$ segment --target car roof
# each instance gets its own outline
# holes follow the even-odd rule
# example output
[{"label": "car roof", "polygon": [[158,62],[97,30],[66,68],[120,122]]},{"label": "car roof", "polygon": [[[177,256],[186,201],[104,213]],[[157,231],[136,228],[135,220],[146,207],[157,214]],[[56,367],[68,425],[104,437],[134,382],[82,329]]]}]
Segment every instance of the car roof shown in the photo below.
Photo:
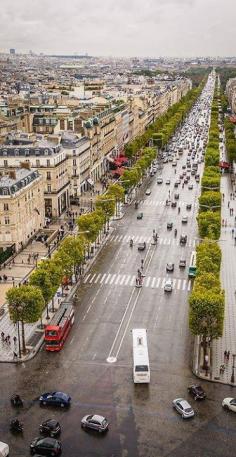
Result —
[{"label": "car roof", "polygon": [[184,409],[189,408],[191,408],[191,405],[186,401],[188,400],[183,399],[179,399],[179,401]]},{"label": "car roof", "polygon": [[94,420],[101,423],[105,418],[103,416],[97,415],[93,415],[92,418]]}]

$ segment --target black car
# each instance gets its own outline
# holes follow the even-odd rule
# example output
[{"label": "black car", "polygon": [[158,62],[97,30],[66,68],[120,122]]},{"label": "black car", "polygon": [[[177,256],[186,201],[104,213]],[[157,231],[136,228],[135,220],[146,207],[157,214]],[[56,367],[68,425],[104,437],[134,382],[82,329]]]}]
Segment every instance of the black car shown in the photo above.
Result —
[{"label": "black car", "polygon": [[192,206],[192,204],[186,204],[186,208],[187,210],[191,210]]},{"label": "black car", "polygon": [[171,207],[174,208],[177,206],[177,202],[176,201],[172,201],[174,202],[171,202]]},{"label": "black car", "polygon": [[168,222],[167,224],[167,228],[168,230],[172,230],[173,226],[173,223],[172,222]]},{"label": "black car", "polygon": [[188,392],[193,396],[195,400],[205,399],[206,398],[206,394],[200,385],[192,385],[188,387]]},{"label": "black car", "polygon": [[174,270],[174,263],[167,263],[166,267],[166,271],[169,272],[173,272]]},{"label": "black car", "polygon": [[180,238],[180,245],[185,245],[187,241],[187,235],[181,235]]},{"label": "black car", "polygon": [[61,442],[55,439],[50,437],[44,438],[38,437],[33,440],[30,445],[30,451],[32,455],[36,454],[37,453],[44,456],[52,456],[52,457],[60,455],[62,451],[62,447]]},{"label": "black car", "polygon": [[52,437],[58,436],[61,432],[61,428],[59,422],[54,419],[49,419],[45,421],[39,426],[39,432],[43,434]]},{"label": "black car", "polygon": [[69,395],[63,392],[49,392],[41,395],[39,399],[40,405],[47,406],[45,405],[57,406],[66,407],[70,406],[71,398]]},{"label": "black car", "polygon": [[179,194],[177,192],[174,196],[175,200],[178,200],[179,198]]}]

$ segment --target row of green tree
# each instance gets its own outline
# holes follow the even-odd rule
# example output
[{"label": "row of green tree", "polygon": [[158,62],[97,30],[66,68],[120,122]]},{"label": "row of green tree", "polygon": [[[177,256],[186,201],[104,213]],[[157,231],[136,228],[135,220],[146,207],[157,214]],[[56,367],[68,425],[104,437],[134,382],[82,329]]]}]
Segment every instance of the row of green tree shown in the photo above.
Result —
[{"label": "row of green tree", "polygon": [[230,121],[229,117],[225,117],[224,119],[225,137],[226,149],[227,153],[227,157],[230,163],[231,162],[236,161],[236,146],[235,129],[235,125]]},{"label": "row of green tree", "polygon": [[169,140],[177,128],[181,123],[195,102],[197,98],[201,92],[203,85],[203,83],[196,88],[189,91],[181,100],[170,107],[167,112],[154,121],[154,123],[149,126],[145,133],[137,137],[131,142],[128,143],[125,147],[125,152],[126,156],[132,159],[136,157],[140,152],[140,150],[146,146],[151,139],[157,147],[162,148]]},{"label": "row of green tree", "polygon": [[211,121],[209,131],[209,137],[205,155],[205,167],[201,182],[201,194],[199,198],[199,213],[197,218],[198,222],[199,235],[202,239],[206,237],[215,240],[219,239],[221,227],[221,204],[220,181],[220,175],[219,162],[220,158],[219,149],[219,120],[220,98],[219,89],[218,86],[215,90],[211,108]]},{"label": "row of green tree", "polygon": [[[221,222],[220,213],[221,199],[220,190],[220,174],[218,165],[219,159],[219,137],[218,118],[220,106],[219,99],[220,98],[219,87],[217,86],[212,103],[211,122],[209,133],[209,139],[206,156],[206,164],[202,180],[202,193],[199,199],[200,207],[199,211],[198,222],[200,237],[204,238],[197,248],[197,256],[196,260],[197,274],[192,292],[189,299],[190,308],[189,321],[190,329],[193,335],[200,335],[203,346],[204,354],[204,367],[206,368],[206,362],[207,346],[213,339],[221,337],[223,332],[224,314],[224,292],[221,288],[220,278],[221,256],[221,250],[216,240],[219,239]],[[214,158],[212,164],[210,160],[211,154]]]}]

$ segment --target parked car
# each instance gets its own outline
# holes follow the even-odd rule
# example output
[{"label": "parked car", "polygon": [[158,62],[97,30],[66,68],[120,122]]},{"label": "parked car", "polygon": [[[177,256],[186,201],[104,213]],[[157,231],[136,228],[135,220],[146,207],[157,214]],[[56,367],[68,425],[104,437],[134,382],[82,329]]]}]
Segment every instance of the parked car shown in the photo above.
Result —
[{"label": "parked car", "polygon": [[174,263],[167,263],[166,267],[166,271],[169,272],[173,272],[174,270]]},{"label": "parked car", "polygon": [[166,185],[170,185],[170,181],[171,183],[170,179],[167,179],[166,181]]},{"label": "parked car", "polygon": [[206,397],[206,394],[200,385],[195,385],[195,384],[188,387],[188,392],[193,396],[194,400],[203,399],[207,398]]},{"label": "parked car", "polygon": [[83,417],[81,421],[81,427],[85,429],[90,429],[95,430],[101,433],[107,431],[109,427],[109,424],[106,418],[102,416],[98,415],[87,415]]},{"label": "parked car", "polygon": [[147,188],[145,193],[148,197],[151,193],[151,189],[149,188]]},{"label": "parked car", "polygon": [[173,406],[176,410],[182,417],[184,419],[186,419],[194,416],[194,411],[190,404],[184,399],[182,398],[178,398],[174,400],[173,401]]},{"label": "parked car", "polygon": [[176,200],[180,199],[179,198],[179,193],[178,193],[174,194],[175,201]]},{"label": "parked car", "polygon": [[164,286],[164,291],[167,292],[172,292],[173,287],[173,283],[171,279],[169,278],[167,279],[166,280]]},{"label": "parked car", "polygon": [[179,268],[185,268],[186,266],[186,260],[184,259],[180,259],[179,264]]},{"label": "parked car", "polygon": [[163,182],[163,178],[162,177],[158,177],[157,180],[157,184],[162,184]]},{"label": "parked car", "polygon": [[177,202],[176,201],[172,201],[174,202],[171,202],[171,207],[174,208],[177,206]]},{"label": "parked car", "polygon": [[173,228],[173,222],[167,222],[167,229],[170,230]]},{"label": "parked car", "polygon": [[182,223],[185,224],[188,222],[188,216],[182,216]]},{"label": "parked car", "polygon": [[66,407],[70,406],[71,398],[68,394],[61,392],[49,392],[41,395],[39,399],[40,405],[46,406],[48,405],[55,406]]},{"label": "parked car", "polygon": [[49,419],[45,421],[39,426],[39,432],[43,434],[52,437],[58,436],[61,432],[61,427],[59,422],[54,419]]},{"label": "parked car", "polygon": [[56,456],[60,455],[62,451],[62,447],[61,442],[57,440],[54,438],[49,437],[45,438],[38,437],[33,440],[30,445],[30,451],[32,455],[36,454],[37,453],[44,456]]},{"label": "parked car", "polygon": [[187,210],[191,210],[192,206],[192,204],[186,204],[186,208]]},{"label": "parked car", "polygon": [[193,184],[189,184],[188,187],[189,190],[192,190],[193,188]]},{"label": "parked car", "polygon": [[223,408],[227,410],[232,410],[230,411],[236,412],[236,398],[228,397],[224,399],[222,403]]}]

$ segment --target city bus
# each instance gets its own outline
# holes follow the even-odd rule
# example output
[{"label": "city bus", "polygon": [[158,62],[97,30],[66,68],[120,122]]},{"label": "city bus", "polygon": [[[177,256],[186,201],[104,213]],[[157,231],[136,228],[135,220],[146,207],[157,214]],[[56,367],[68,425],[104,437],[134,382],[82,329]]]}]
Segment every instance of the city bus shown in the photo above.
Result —
[{"label": "city bus", "polygon": [[148,352],[147,337],[147,329],[132,329],[133,347],[133,379],[134,383],[150,383],[150,369]]},{"label": "city bus", "polygon": [[68,335],[71,328],[74,322],[74,308],[72,304],[66,303],[62,303],[59,309],[53,318],[49,325],[45,325],[44,334],[45,347],[47,351],[60,351],[62,348]]},{"label": "city bus", "polygon": [[190,263],[188,272],[188,276],[191,280],[191,278],[195,278],[196,276],[197,269],[196,266],[196,251],[193,251],[191,255]]}]

